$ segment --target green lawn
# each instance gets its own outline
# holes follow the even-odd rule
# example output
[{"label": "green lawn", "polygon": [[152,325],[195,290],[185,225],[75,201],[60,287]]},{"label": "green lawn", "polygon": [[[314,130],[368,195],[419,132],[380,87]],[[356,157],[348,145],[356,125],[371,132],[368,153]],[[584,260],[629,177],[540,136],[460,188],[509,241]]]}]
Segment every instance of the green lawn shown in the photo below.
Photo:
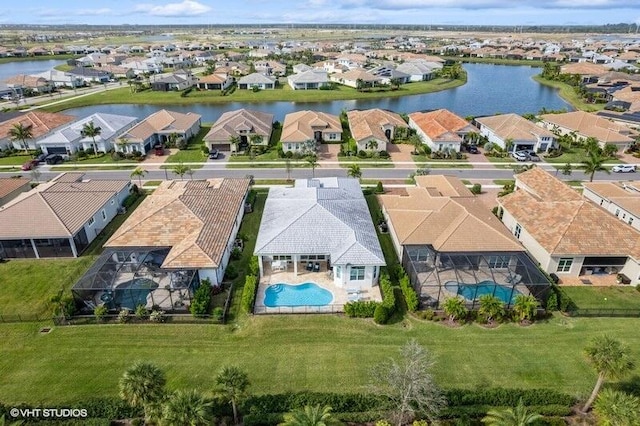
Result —
[{"label": "green lawn", "polygon": [[[203,141],[204,138],[211,128],[211,125],[202,125],[198,133],[187,146],[187,148],[180,150],[175,154],[171,155],[167,158],[166,162],[171,163],[177,163],[182,162],[186,163],[205,162],[207,157],[202,151]],[[201,168],[203,166],[194,165],[189,166],[193,169]]]},{"label": "green lawn", "polygon": [[465,162],[469,161],[469,158],[457,159],[433,159],[428,155],[423,154],[415,155],[416,154],[411,154],[411,156],[414,162]]},{"label": "green lawn", "polygon": [[502,65],[513,65],[518,66],[527,65],[533,67],[542,67],[545,62],[538,60],[514,59],[490,58],[467,57],[451,56],[441,56],[442,59],[465,63],[482,63]]},{"label": "green lawn", "polygon": [[23,164],[27,161],[33,158],[31,155],[19,155],[17,156],[12,156],[4,157],[0,158],[0,165],[14,165],[18,166]]},{"label": "green lawn", "polygon": [[574,302],[578,308],[583,309],[640,309],[640,292],[633,286],[618,286],[602,287],[580,286],[569,286],[561,288]]},{"label": "green lawn", "polygon": [[494,163],[512,163],[517,162],[514,158],[510,156],[504,157],[485,156],[485,157],[489,162]]},{"label": "green lawn", "polygon": [[121,373],[137,359],[157,363],[167,372],[169,388],[197,388],[209,394],[214,387],[214,373],[221,365],[234,364],[248,371],[252,393],[282,392],[292,390],[332,391],[345,392],[365,391],[372,366],[398,353],[400,346],[410,339],[415,339],[432,351],[435,357],[435,379],[442,387],[545,387],[585,397],[595,382],[595,374],[584,358],[583,348],[592,337],[608,333],[631,345],[635,358],[640,352],[640,335],[636,332],[638,319],[592,319],[556,317],[547,322],[527,327],[511,324],[492,329],[473,324],[453,329],[441,324],[409,319],[390,326],[377,326],[371,320],[350,319],[335,315],[273,315],[247,318],[240,323],[227,326],[167,324],[159,325],[98,325],[55,327],[51,333],[44,335],[37,333],[41,324],[0,324],[0,369],[3,373],[0,400],[7,404],[22,402],[42,404],[61,403],[98,396],[117,396],[117,383]]},{"label": "green lawn", "polygon": [[67,164],[76,164],[80,166],[84,164],[106,164],[110,165],[127,164],[135,164],[137,161],[124,159],[120,160],[114,160],[110,154],[103,154],[96,156],[90,156],[83,159],[79,159],[75,161],[68,161]]},{"label": "green lawn", "polygon": [[548,86],[553,87],[559,90],[559,95],[566,101],[572,105],[575,109],[590,112],[596,112],[604,109],[605,104],[594,104],[585,102],[580,95],[576,93],[573,87],[565,83],[543,78],[539,75],[537,75],[532,78],[539,83]]},{"label": "green lawn", "polygon": [[[563,144],[562,148],[563,152],[560,156],[551,158],[552,157],[543,156],[544,160],[549,163],[563,165],[567,163],[580,163],[584,161],[588,158],[588,155],[585,148],[579,147],[569,147]],[[618,164],[625,163],[621,160],[616,158],[609,158],[605,160],[605,163],[610,164]]]}]

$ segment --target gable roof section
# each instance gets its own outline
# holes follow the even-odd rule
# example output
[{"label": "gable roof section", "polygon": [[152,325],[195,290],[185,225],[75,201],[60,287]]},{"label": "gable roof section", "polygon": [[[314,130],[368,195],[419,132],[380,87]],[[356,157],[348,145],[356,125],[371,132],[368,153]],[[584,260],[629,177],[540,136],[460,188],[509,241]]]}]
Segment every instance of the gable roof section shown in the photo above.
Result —
[{"label": "gable roof section", "polygon": [[584,187],[601,197],[619,206],[634,215],[640,217],[640,181],[629,181],[624,183],[614,182],[592,182],[583,184]]},{"label": "gable roof section", "polygon": [[293,74],[288,77],[289,81],[296,83],[324,83],[328,82],[328,75],[326,71],[322,70],[311,69],[297,74]]},{"label": "gable roof section", "polygon": [[409,115],[410,119],[433,141],[443,140],[450,141],[461,141],[460,132],[471,132],[476,130],[472,125],[462,118],[455,114],[445,109],[439,109],[431,112],[417,112]]},{"label": "gable roof section", "polygon": [[0,199],[8,195],[24,186],[25,187],[30,184],[30,179],[24,178],[0,178]]},{"label": "gable roof section", "polygon": [[381,140],[387,140],[383,127],[382,126],[388,125],[394,127],[408,127],[399,114],[381,109],[370,109],[368,110],[352,110],[347,113],[349,123],[349,127],[353,138],[357,141],[361,141],[369,138],[373,138]]},{"label": "gable roof section", "polygon": [[538,137],[556,137],[553,133],[516,114],[511,113],[485,117],[476,118],[475,121],[488,128],[501,139],[505,140],[510,138],[516,141],[524,141],[537,140]]},{"label": "gable roof section", "polygon": [[271,188],[265,206],[255,249],[256,255],[283,254],[330,254],[332,263],[363,265],[385,265],[384,258],[364,197],[357,180],[347,178],[326,178],[322,179],[297,179],[294,188]]},{"label": "gable roof section", "polygon": [[55,129],[76,119],[75,117],[68,115],[57,113],[52,113],[40,111],[30,111],[0,123],[0,139],[10,138],[9,133],[14,126],[14,125],[21,124],[26,127],[31,127],[33,139],[37,139],[45,135]]},{"label": "gable roof section", "polygon": [[238,80],[238,84],[245,84],[249,85],[254,84],[274,84],[277,80],[277,78],[259,73],[256,72],[243,77]]},{"label": "gable roof section", "polygon": [[214,268],[220,265],[235,223],[249,186],[249,179],[211,179],[196,181],[165,181],[140,205],[106,243],[104,247],[171,247],[162,267],[167,268]]},{"label": "gable roof section", "polygon": [[154,134],[163,132],[168,133],[176,132],[181,133],[185,132],[201,119],[201,116],[190,112],[185,114],[171,111],[164,109],[152,114],[127,131],[122,137],[135,141],[143,141]]},{"label": "gable roof section", "polygon": [[302,142],[313,139],[314,135],[314,131],[313,127],[323,127],[322,131],[342,133],[342,127],[339,119],[337,116],[321,112],[304,110],[291,113],[286,115],[284,120],[281,137],[281,142]]},{"label": "gable roof section", "polygon": [[555,125],[574,130],[578,133],[586,137],[593,137],[604,143],[619,143],[629,144],[634,141],[632,138],[622,133],[629,133],[630,129],[626,126],[616,123],[611,120],[595,114],[582,111],[576,111],[560,114],[546,114],[539,116],[543,121]]},{"label": "gable roof section", "polygon": [[243,129],[250,130],[250,133],[260,135],[264,138],[270,137],[273,123],[273,114],[243,109],[223,113],[203,139],[208,142],[217,141],[229,142],[231,137],[238,135],[238,130]]}]

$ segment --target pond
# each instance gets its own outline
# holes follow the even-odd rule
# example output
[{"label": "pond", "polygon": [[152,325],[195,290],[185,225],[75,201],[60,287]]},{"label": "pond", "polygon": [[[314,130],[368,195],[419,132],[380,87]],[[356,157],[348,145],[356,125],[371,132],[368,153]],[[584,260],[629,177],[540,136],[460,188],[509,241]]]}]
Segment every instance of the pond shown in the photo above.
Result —
[{"label": "pond", "polygon": [[3,82],[9,78],[21,74],[25,74],[27,75],[41,73],[57,66],[66,63],[66,60],[34,60],[30,61],[25,61],[11,62],[0,64],[0,82]]}]

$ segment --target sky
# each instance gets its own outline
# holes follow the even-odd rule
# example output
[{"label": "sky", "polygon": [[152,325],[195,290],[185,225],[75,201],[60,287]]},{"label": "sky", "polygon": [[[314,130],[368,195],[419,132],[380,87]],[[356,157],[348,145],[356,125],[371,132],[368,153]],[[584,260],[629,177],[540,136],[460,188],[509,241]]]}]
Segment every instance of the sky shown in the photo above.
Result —
[{"label": "sky", "polygon": [[232,1],[216,0],[54,0],[21,0],[15,3],[3,0],[0,9],[0,24],[191,24],[246,24],[279,23],[400,24],[436,25],[440,24],[485,25],[598,25],[610,23],[628,23],[640,26],[640,0],[236,0]]}]

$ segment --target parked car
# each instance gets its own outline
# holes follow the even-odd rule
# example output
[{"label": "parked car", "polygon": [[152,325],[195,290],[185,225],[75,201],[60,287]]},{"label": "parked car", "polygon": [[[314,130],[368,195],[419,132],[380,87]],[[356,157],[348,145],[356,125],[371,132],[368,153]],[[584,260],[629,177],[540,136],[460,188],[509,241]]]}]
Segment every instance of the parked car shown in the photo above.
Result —
[{"label": "parked car", "polygon": [[35,157],[35,160],[39,162],[37,163],[41,163],[44,162],[47,155],[48,154],[41,153]]},{"label": "parked car", "polygon": [[479,152],[479,151],[476,145],[469,145],[468,148],[468,152],[471,154],[478,154]]},{"label": "parked car", "polygon": [[44,160],[45,160],[46,164],[51,165],[62,163],[64,160],[62,156],[58,154],[50,154],[46,156]]},{"label": "parked car", "polygon": [[13,99],[13,96],[8,94],[7,95],[3,95],[1,98],[2,100],[9,101]]},{"label": "parked car", "polygon": [[528,159],[528,161],[534,162],[538,162],[541,161],[541,160],[537,153],[533,151],[527,151]]},{"label": "parked car", "polygon": [[209,153],[209,159],[218,159],[220,154],[218,150],[216,149],[211,149]]},{"label": "parked car", "polygon": [[635,165],[621,164],[620,165],[616,165],[612,167],[611,171],[615,173],[627,173],[634,172],[636,171],[636,167]]},{"label": "parked car", "polygon": [[24,171],[29,171],[34,169],[38,166],[39,162],[37,160],[33,159],[32,159],[30,160],[29,160],[22,165],[21,168]]},{"label": "parked car", "polygon": [[527,161],[529,158],[529,154],[525,151],[517,151],[512,153],[512,157],[518,161]]}]

